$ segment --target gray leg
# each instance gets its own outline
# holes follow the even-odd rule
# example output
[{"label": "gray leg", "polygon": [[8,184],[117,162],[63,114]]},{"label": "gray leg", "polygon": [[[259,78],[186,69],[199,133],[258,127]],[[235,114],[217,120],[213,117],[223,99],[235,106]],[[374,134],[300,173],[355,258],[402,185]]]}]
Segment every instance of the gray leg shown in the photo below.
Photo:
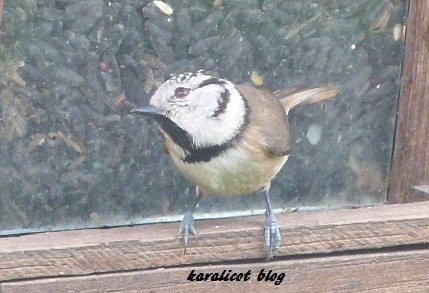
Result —
[{"label": "gray leg", "polygon": [[182,221],[180,225],[179,233],[180,235],[183,231],[184,245],[184,254],[186,254],[187,245],[189,240],[189,234],[191,233],[196,236],[196,231],[194,219],[193,214],[203,196],[203,193],[197,185],[196,189],[196,191],[197,199],[195,205],[185,214]]},{"label": "gray leg", "polygon": [[275,249],[279,248],[281,244],[281,234],[278,226],[277,221],[270,202],[269,193],[269,188],[267,188],[264,193],[265,193],[265,197],[267,206],[266,212],[266,216],[265,239],[265,246],[268,251],[267,260],[272,259],[274,254]]}]

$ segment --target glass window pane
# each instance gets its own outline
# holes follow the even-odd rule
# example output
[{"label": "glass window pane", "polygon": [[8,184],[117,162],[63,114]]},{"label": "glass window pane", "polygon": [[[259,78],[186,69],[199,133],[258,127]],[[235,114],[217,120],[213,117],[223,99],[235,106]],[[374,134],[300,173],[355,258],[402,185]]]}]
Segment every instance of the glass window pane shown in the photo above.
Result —
[{"label": "glass window pane", "polygon": [[[3,234],[47,230],[118,225],[180,219],[195,201],[194,187],[176,168],[165,150],[163,136],[153,119],[131,115],[130,110],[147,105],[157,88],[172,75],[203,70],[209,75],[228,80],[237,85],[249,82],[255,87],[274,91],[295,86],[336,85],[339,90],[338,95],[319,103],[298,106],[289,113],[292,148],[288,161],[271,183],[271,201],[275,208],[316,208],[381,204],[386,200],[404,41],[407,1],[386,0],[336,1],[251,1],[247,0],[227,1],[108,1],[96,0],[74,1],[33,1],[6,1],[2,10],[0,53],[0,229]],[[246,196],[207,196],[196,211],[205,217],[236,215],[265,209],[265,199],[258,191]],[[253,111],[264,111],[262,104]]]}]

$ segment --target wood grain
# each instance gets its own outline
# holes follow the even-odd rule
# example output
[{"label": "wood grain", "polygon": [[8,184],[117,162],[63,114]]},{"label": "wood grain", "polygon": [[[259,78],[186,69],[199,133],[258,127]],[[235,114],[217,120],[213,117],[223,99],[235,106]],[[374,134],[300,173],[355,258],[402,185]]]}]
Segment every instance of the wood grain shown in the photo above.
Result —
[{"label": "wood grain", "polygon": [[[190,293],[195,292],[308,292],[316,293],[321,292],[426,292],[429,285],[429,250],[413,250],[408,251],[389,253],[365,253],[357,255],[347,255],[317,258],[285,260],[262,264],[219,265],[164,269],[90,276],[74,277],[3,283],[1,292],[8,293],[30,292],[34,293],[51,292],[182,292]],[[250,279],[246,282],[242,281],[238,282],[191,282],[186,280],[193,269],[197,273],[220,273],[224,270],[232,270],[232,273],[245,273],[251,270]],[[258,281],[257,277],[263,268],[265,273],[270,270],[278,275],[285,272],[285,277],[279,285],[275,285],[273,281]]]},{"label": "wood grain", "polygon": [[[176,238],[178,223],[168,223],[107,229],[94,229],[44,233],[14,237],[0,238],[0,281],[47,277],[83,275],[98,273],[160,268],[189,264],[216,263],[243,259],[261,261],[265,256],[263,230],[264,216],[254,216],[250,217],[196,221],[199,231],[198,242],[191,241],[187,254],[183,256],[182,240]],[[368,208],[278,214],[278,220],[283,236],[282,246],[278,251],[277,256],[322,254],[363,249],[369,249],[429,242],[429,202],[411,204],[383,206]]]},{"label": "wood grain", "polygon": [[408,21],[401,92],[400,96],[393,162],[393,179],[390,188],[389,199],[390,203],[402,203],[429,199],[428,194],[413,188],[415,186],[425,185],[429,184],[429,105],[429,19],[428,15],[429,7],[429,1],[411,0]]}]

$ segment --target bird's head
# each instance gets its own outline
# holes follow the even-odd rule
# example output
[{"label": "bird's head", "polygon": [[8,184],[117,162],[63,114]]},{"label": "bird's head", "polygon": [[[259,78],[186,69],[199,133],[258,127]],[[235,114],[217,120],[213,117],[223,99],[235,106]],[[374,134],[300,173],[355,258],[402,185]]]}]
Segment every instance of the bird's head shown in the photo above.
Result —
[{"label": "bird's head", "polygon": [[151,98],[149,106],[132,110],[131,114],[151,116],[157,121],[164,134],[168,136],[184,150],[206,148],[227,143],[239,134],[246,122],[249,110],[245,99],[230,81],[214,77],[201,72],[196,73],[185,73],[172,77],[159,87]]}]

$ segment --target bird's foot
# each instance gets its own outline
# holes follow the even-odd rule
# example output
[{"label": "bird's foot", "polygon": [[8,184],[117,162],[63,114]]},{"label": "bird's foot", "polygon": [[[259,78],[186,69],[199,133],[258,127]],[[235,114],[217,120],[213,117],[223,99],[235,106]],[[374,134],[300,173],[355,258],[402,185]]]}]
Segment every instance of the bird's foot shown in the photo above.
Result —
[{"label": "bird's foot", "polygon": [[276,218],[273,212],[269,212],[271,213],[268,213],[266,218],[265,237],[265,246],[268,252],[267,255],[267,260],[271,260],[273,258],[274,252],[277,249],[281,246],[281,240],[282,240],[280,231],[277,222]]},{"label": "bird's foot", "polygon": [[191,233],[196,236],[196,232],[195,223],[193,215],[193,211],[188,211],[184,216],[182,221],[180,225],[179,234],[183,233],[184,247],[184,254],[186,254],[186,251],[189,239],[189,234]]}]

